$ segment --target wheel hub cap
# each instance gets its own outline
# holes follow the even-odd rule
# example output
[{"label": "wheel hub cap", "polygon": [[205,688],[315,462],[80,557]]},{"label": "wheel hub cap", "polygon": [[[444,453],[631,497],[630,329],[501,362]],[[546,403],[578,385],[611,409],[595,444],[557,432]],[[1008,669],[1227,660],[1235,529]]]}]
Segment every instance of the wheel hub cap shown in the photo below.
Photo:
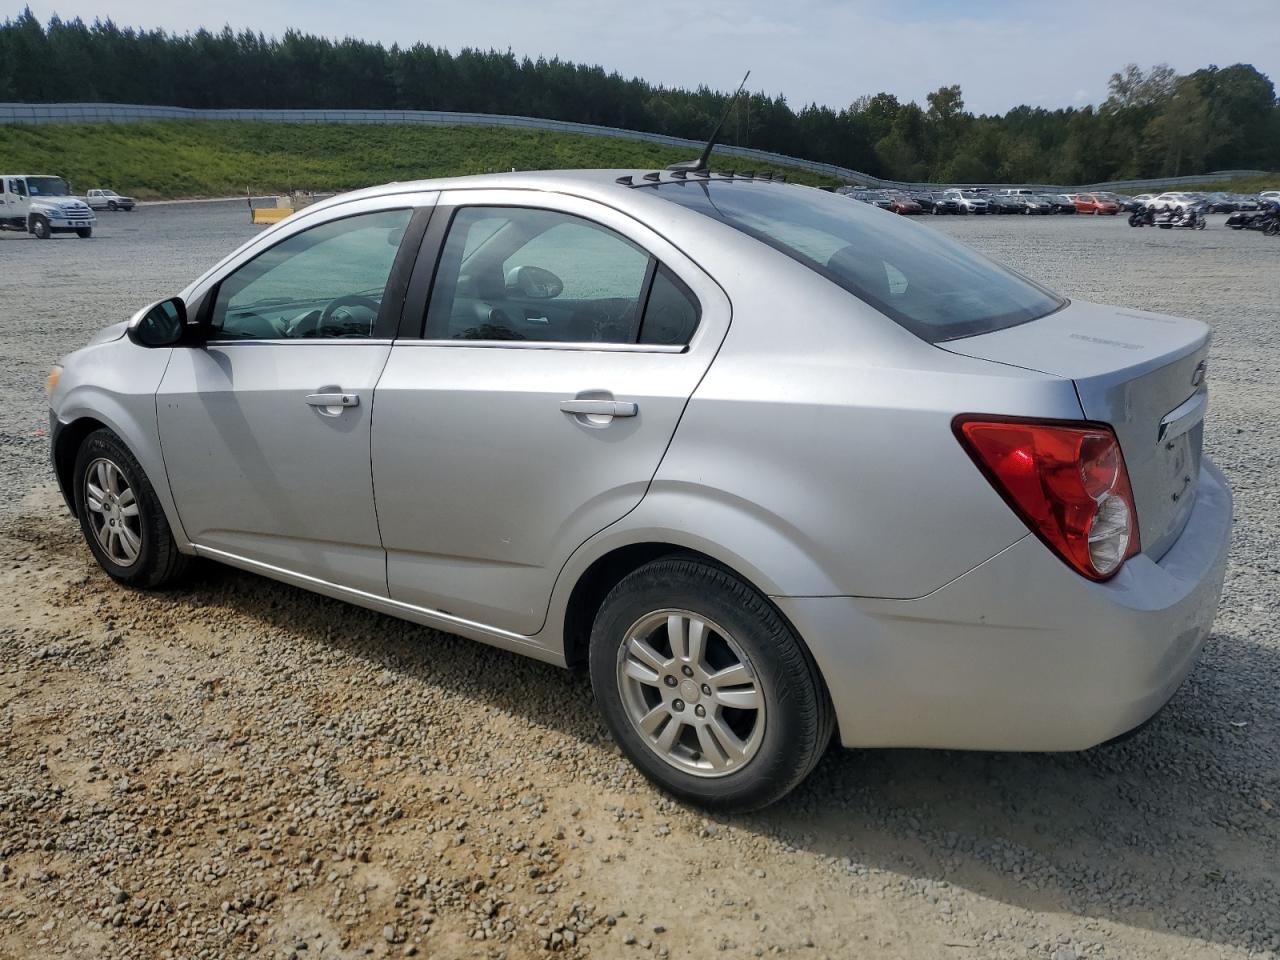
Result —
[{"label": "wheel hub cap", "polygon": [[714,622],[689,610],[659,610],[638,620],[626,633],[618,654],[617,681],[627,716],[648,747],[663,761],[684,772],[703,777],[719,777],[734,772],[750,761],[759,749],[765,729],[766,701],[751,662],[734,638]]}]

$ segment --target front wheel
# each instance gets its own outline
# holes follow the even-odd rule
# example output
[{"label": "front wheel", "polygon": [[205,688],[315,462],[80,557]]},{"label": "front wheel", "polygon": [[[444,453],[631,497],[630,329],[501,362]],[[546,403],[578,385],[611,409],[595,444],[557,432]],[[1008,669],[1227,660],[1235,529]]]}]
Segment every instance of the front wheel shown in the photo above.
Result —
[{"label": "front wheel", "polygon": [[169,585],[182,576],[189,559],[180,553],[153,487],[135,457],[115,433],[103,427],[90,434],[79,447],[74,468],[74,497],[77,515],[90,550],[104,570],[112,577],[125,585],[144,588],[157,588]]},{"label": "front wheel", "polygon": [[89,226],[84,228],[77,228],[75,231],[78,237],[84,239],[91,238],[93,230]]},{"label": "front wheel", "polygon": [[31,219],[29,227],[30,233],[37,239],[43,240],[50,238],[51,232],[48,220],[41,216],[36,216]]},{"label": "front wheel", "polygon": [[674,557],[651,562],[628,575],[610,592],[595,618],[590,645],[590,673],[596,700],[613,735],[629,758],[650,780],[683,800],[716,810],[737,811],[761,808],[783,797],[809,774],[829,743],[834,725],[832,708],[818,670],[803,644],[765,597],[727,571],[693,559]]}]

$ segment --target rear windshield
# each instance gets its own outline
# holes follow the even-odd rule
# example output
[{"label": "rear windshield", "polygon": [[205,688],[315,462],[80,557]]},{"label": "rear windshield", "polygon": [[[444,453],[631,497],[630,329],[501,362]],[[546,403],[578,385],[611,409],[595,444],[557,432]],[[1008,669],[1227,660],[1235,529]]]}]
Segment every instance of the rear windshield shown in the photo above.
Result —
[{"label": "rear windshield", "polygon": [[748,181],[692,181],[664,183],[656,189],[660,196],[719,220],[797,260],[890,317],[917,336],[934,343],[1000,330],[1044,316],[1064,306],[1064,299],[933,229],[849,198],[814,189]]}]

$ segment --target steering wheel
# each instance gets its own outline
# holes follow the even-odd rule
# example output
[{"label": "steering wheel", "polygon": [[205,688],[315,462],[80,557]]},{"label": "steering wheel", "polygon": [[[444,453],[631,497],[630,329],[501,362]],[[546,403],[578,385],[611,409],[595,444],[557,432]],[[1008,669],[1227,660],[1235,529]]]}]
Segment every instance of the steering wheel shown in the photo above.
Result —
[{"label": "steering wheel", "polygon": [[316,334],[321,336],[331,320],[339,309],[349,306],[358,306],[363,307],[371,311],[373,317],[370,321],[370,332],[380,310],[379,302],[363,295],[353,294],[336,298],[327,305],[316,324]]}]

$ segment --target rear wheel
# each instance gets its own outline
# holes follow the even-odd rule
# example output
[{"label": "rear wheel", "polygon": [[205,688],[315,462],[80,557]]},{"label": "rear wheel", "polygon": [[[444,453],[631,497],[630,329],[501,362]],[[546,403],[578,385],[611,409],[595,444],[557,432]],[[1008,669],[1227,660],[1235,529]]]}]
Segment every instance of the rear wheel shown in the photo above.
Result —
[{"label": "rear wheel", "polygon": [[30,232],[36,239],[48,239],[51,235],[49,224],[46,218],[37,215],[32,217],[29,227]]},{"label": "rear wheel", "polygon": [[106,572],[119,582],[133,587],[156,588],[171,584],[185,572],[189,560],[178,549],[153,487],[134,456],[114,432],[104,427],[89,435],[79,448],[74,469],[74,499],[82,530],[92,553]]},{"label": "rear wheel", "polygon": [[700,561],[675,557],[646,564],[623,579],[608,595],[594,621],[590,650],[590,670],[594,694],[612,734],[635,765],[653,782],[684,800],[718,810],[750,810],[779,800],[809,774],[827,746],[834,726],[832,709],[816,666],[793,631],[762,595],[730,573]]}]

